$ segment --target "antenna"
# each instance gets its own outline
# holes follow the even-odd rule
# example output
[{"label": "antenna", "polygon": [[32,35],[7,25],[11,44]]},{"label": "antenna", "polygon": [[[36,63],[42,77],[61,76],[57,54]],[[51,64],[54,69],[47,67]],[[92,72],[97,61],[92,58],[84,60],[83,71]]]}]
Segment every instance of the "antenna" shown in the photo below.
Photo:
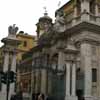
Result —
[{"label": "antenna", "polygon": [[60,7],[61,3],[61,1],[59,1],[58,4],[58,9]]},{"label": "antenna", "polygon": [[45,5],[43,8],[45,12],[46,13],[47,13],[47,9]]},{"label": "antenna", "polygon": [[47,13],[48,15],[46,6],[43,7],[44,11],[44,15],[47,15]]}]

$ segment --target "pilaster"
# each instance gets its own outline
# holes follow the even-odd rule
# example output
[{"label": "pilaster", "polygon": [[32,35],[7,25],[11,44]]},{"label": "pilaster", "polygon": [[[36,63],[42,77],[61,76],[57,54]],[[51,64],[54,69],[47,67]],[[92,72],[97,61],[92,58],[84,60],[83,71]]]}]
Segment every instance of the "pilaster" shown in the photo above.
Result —
[{"label": "pilaster", "polygon": [[[70,62],[67,62],[66,65],[66,93],[65,91],[66,95],[65,93],[66,97],[66,98],[69,97],[70,97]],[[67,99],[66,99],[66,100],[67,100]]]},{"label": "pilaster", "polygon": [[37,69],[35,73],[36,78],[35,89],[35,93],[38,93],[39,91],[39,85],[40,84],[39,80],[40,82],[39,77],[39,71]]},{"label": "pilaster", "polygon": [[95,11],[96,21],[99,25],[100,23],[100,19],[99,10],[98,3],[96,3],[95,6]]},{"label": "pilaster", "polygon": [[52,71],[48,72],[48,95],[52,95],[52,72],[50,72]]},{"label": "pilaster", "polygon": [[64,53],[60,50],[59,49],[58,60],[58,68],[59,70],[63,70],[64,62]]},{"label": "pilaster", "polygon": [[[12,56],[12,61],[11,59],[12,63],[11,61],[11,66],[10,70],[14,72],[15,74],[16,72],[16,54],[17,52],[13,50],[11,54]],[[9,96],[10,94],[9,98],[10,100],[10,96],[15,93],[15,82],[11,83],[10,85]],[[14,76],[15,76],[15,75],[14,74]]]},{"label": "pilaster", "polygon": [[34,72],[32,68],[31,75],[31,93],[30,100],[32,100],[33,94],[34,92],[35,94],[35,91],[34,88],[35,90],[34,86],[34,84],[35,86],[34,81],[35,83]]},{"label": "pilaster", "polygon": [[8,71],[9,59],[9,52],[7,51],[3,52],[5,53],[4,60],[3,70],[4,72]]},{"label": "pilaster", "polygon": [[47,92],[47,70],[46,69],[42,69],[41,72],[41,93],[45,94],[46,96]]},{"label": "pilaster", "polygon": [[98,46],[97,52],[98,64],[97,77],[97,95],[99,98],[100,100],[100,55],[99,57],[100,51],[100,46]]},{"label": "pilaster", "polygon": [[72,68],[72,96],[76,96],[76,65],[74,61]]},{"label": "pilaster", "polygon": [[67,61],[66,66],[66,90],[65,94],[66,92],[65,96],[65,100],[77,100],[76,91],[76,66],[75,61],[73,64],[73,61]]},{"label": "pilaster", "polygon": [[66,91],[65,94],[66,92],[65,96],[65,100],[77,100],[76,91],[76,58],[78,51],[73,43],[72,39],[67,45],[67,46],[64,51],[66,54],[65,60],[66,62]]},{"label": "pilaster", "polygon": [[15,72],[16,72],[16,53],[14,51],[12,55],[12,59],[11,70]]},{"label": "pilaster", "polygon": [[81,2],[81,20],[83,21],[87,21],[91,18],[89,18],[90,8],[90,2],[89,1],[91,0],[80,0]]},{"label": "pilaster", "polygon": [[80,0],[81,4],[81,13],[85,12],[83,11],[86,10],[89,14],[90,10],[90,1],[92,0]]},{"label": "pilaster", "polygon": [[75,25],[76,21],[77,13],[77,6],[75,4],[74,8],[74,12],[73,19],[74,17],[73,21],[73,25]]},{"label": "pilaster", "polygon": [[18,92],[22,89],[20,81],[20,72],[18,68],[17,71],[17,80],[16,84],[17,82],[17,87],[16,91]]}]

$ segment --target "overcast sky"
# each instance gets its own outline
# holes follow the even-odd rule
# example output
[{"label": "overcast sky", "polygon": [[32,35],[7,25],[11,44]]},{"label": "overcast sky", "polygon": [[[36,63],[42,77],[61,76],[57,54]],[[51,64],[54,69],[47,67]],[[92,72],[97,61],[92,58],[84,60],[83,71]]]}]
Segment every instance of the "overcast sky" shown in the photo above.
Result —
[{"label": "overcast sky", "polygon": [[[48,12],[48,15],[52,18],[54,19],[55,10],[56,10],[63,5],[69,1],[70,0],[0,0],[0,40],[8,35],[8,26],[14,24],[19,27],[19,31],[25,31],[23,32],[30,34],[30,35],[34,35],[36,34],[35,30],[36,32],[36,27],[35,25],[38,21],[39,17],[43,16],[44,10],[43,8],[46,7]],[[61,2],[60,4],[59,6],[59,2]],[[0,41],[0,45],[1,47],[1,43]]]}]

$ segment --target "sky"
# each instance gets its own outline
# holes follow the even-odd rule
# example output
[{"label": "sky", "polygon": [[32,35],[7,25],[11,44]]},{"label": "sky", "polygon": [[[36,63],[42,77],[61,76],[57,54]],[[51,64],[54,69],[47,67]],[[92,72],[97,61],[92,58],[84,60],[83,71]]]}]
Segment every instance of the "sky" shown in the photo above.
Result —
[{"label": "sky", "polygon": [[[48,14],[51,18],[55,19],[55,11],[63,5],[69,1],[70,0],[0,0],[0,40],[5,37],[8,36],[8,29],[9,25],[11,25],[15,24],[19,27],[19,31],[24,31],[24,32],[29,34],[32,35],[36,35],[36,23],[37,23],[39,18],[42,17],[45,11],[44,7],[46,7],[46,9],[48,13]],[[0,41],[0,46],[2,46],[2,44]]]}]

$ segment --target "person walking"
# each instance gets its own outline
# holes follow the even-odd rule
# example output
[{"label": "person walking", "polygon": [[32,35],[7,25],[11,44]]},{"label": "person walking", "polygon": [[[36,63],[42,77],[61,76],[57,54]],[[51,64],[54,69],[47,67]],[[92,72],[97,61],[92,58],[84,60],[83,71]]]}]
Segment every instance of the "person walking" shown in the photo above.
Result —
[{"label": "person walking", "polygon": [[45,98],[44,94],[40,94],[39,96],[38,94],[38,100],[45,100]]}]

